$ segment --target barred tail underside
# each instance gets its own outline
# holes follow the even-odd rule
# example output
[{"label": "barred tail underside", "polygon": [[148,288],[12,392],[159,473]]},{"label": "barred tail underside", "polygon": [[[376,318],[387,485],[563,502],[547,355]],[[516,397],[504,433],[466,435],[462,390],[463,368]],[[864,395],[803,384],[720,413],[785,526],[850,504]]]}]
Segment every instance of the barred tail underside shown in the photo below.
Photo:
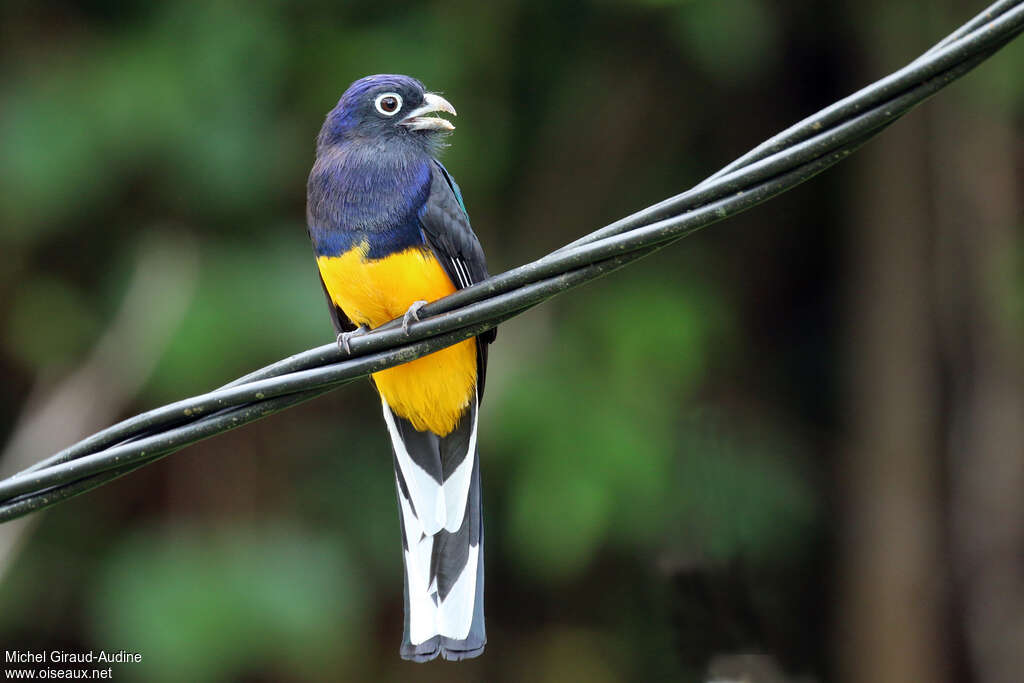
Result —
[{"label": "barred tail underside", "polygon": [[483,537],[479,461],[476,443],[477,427],[477,404],[474,400],[453,432],[443,437],[417,430],[406,420],[394,414],[384,401],[383,411],[392,440],[405,565],[405,626],[400,656],[413,661],[428,661],[440,655],[446,660],[458,660],[474,657],[482,653],[486,641],[483,610]]}]

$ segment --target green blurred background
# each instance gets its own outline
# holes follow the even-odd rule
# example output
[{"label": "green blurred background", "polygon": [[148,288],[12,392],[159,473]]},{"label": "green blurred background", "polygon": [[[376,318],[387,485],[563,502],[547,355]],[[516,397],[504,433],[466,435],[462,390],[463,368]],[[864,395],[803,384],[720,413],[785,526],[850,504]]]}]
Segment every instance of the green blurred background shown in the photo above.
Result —
[{"label": "green blurred background", "polygon": [[[1018,681],[1024,629],[1024,368],[1024,251],[1020,232],[1024,158],[1024,42],[1019,41],[895,125],[847,162],[774,201],[504,324],[494,348],[481,424],[487,555],[488,651],[472,663],[415,665],[398,660],[402,612],[400,541],[389,448],[377,400],[365,381],[194,447],[43,514],[0,527],[0,643],[5,649],[126,650],[142,653],[143,663],[115,666],[115,679],[145,681],[517,680]],[[252,369],[333,338],[304,227],[305,181],[322,118],[352,80],[372,72],[409,73],[447,96],[461,113],[444,162],[459,181],[493,273],[517,266],[633,210],[683,190],[784,126],[904,64],[982,8],[973,2],[754,0],[374,3],[4,0],[0,9],[0,431],[6,442],[0,467],[8,474],[122,417],[212,388]]]}]

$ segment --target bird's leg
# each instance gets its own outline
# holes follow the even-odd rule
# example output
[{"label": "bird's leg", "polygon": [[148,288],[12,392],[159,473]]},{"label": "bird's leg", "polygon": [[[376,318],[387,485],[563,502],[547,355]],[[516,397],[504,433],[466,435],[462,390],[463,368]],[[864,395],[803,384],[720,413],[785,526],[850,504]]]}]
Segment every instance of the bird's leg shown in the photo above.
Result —
[{"label": "bird's leg", "polygon": [[342,350],[351,355],[350,341],[354,337],[363,335],[370,331],[370,329],[366,324],[361,324],[356,330],[348,332],[342,332],[337,335],[337,343]]},{"label": "bird's leg", "polygon": [[408,327],[412,321],[420,321],[419,312],[428,302],[424,300],[418,300],[411,304],[403,317],[402,326],[403,331],[407,336],[409,333]]}]

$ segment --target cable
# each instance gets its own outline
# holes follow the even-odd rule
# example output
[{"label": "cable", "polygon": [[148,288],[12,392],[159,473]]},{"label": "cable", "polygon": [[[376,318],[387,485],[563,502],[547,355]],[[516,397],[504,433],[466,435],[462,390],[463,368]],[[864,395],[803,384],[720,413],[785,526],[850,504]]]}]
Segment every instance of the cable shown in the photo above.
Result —
[{"label": "cable", "polygon": [[406,336],[396,320],[351,340],[351,356],[331,344],[302,352],[240,378],[216,390],[151,410],[111,426],[0,482],[0,523],[41,509],[101,485],[196,442],[298,404],[366,375],[422,356],[481,333],[562,292],[595,279],[646,256],[702,228],[750,208],[801,183],[843,159],[919,103],[981,63],[1024,30],[1024,0],[999,0],[900,70],[827,107],[760,144],[690,190],[653,205],[591,233],[535,261],[493,277],[425,306]]}]

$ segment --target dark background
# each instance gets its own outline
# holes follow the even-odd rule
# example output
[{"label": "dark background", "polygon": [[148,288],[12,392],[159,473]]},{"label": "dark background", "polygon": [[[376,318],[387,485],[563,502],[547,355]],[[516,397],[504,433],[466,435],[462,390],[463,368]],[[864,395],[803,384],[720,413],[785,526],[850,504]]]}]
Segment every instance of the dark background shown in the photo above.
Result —
[{"label": "dark background", "polygon": [[[503,325],[494,349],[481,425],[487,552],[488,651],[472,663],[414,665],[398,659],[402,615],[400,539],[387,435],[367,381],[191,448],[94,492],[0,529],[0,646],[5,649],[139,651],[144,662],[115,667],[120,680],[367,680],[610,681],[740,679],[752,681],[1019,681],[1024,645],[1024,259],[1021,225],[1024,42],[1018,41],[833,169],[771,202]],[[222,384],[240,374],[333,338],[304,227],[305,182],[322,118],[353,79],[375,72],[411,73],[453,101],[460,115],[444,162],[459,181],[493,273],[508,269],[689,186],[781,128],[903,65],[982,8],[974,2],[755,0],[504,2],[432,2],[414,8],[372,2],[4,1],[0,11],[0,432],[6,442],[0,469],[12,472],[118,419]]]}]

